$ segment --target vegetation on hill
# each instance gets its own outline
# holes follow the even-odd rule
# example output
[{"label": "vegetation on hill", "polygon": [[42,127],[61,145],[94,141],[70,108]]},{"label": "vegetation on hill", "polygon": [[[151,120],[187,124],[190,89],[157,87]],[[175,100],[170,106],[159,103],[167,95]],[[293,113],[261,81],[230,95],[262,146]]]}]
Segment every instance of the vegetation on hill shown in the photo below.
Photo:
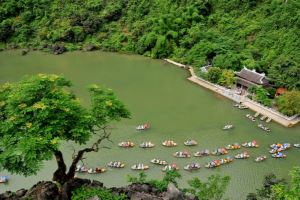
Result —
[{"label": "vegetation on hill", "polygon": [[68,50],[85,49],[104,49],[110,51],[119,51],[136,53],[157,58],[168,57],[198,67],[211,62],[217,68],[237,70],[244,65],[259,72],[266,72],[276,86],[282,86],[291,89],[300,89],[300,42],[299,38],[300,30],[300,0],[230,0],[226,1],[210,0],[195,1],[191,0],[102,0],[88,0],[84,1],[76,0],[2,0],[0,10],[0,44],[3,48],[18,47],[46,48],[54,44],[61,45]]}]

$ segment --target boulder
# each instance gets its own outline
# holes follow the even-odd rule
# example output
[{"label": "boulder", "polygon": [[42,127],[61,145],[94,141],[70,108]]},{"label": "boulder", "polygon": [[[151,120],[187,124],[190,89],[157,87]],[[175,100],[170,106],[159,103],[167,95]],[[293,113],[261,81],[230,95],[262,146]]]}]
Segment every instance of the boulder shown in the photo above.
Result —
[{"label": "boulder", "polygon": [[154,195],[153,195],[146,193],[140,192],[136,192],[132,194],[130,198],[132,200],[163,200],[163,199]]},{"label": "boulder", "polygon": [[12,191],[8,191],[2,194],[0,194],[0,199],[3,200],[13,200],[17,198],[14,198],[14,193],[10,192]]},{"label": "boulder", "polygon": [[53,54],[57,55],[60,54],[64,53],[66,50],[67,49],[63,46],[65,45],[57,44],[55,45],[54,45],[51,47]]},{"label": "boulder", "polygon": [[58,200],[59,198],[59,191],[57,186],[55,183],[48,181],[40,181],[31,188],[26,193],[21,199],[25,199],[40,200]]},{"label": "boulder", "polygon": [[15,196],[19,198],[24,196],[26,194],[27,190],[25,189],[21,189],[16,191]]},{"label": "boulder", "polygon": [[88,44],[85,48],[86,51],[92,51],[97,50],[97,47],[96,46],[92,44]]},{"label": "boulder", "polygon": [[95,197],[92,197],[86,200],[102,200],[97,196],[93,196]]},{"label": "boulder", "polygon": [[166,200],[183,200],[184,198],[183,194],[173,183],[169,183],[167,190],[164,195],[163,199]]},{"label": "boulder", "polygon": [[26,55],[29,51],[28,49],[22,49],[21,54],[22,56]]}]

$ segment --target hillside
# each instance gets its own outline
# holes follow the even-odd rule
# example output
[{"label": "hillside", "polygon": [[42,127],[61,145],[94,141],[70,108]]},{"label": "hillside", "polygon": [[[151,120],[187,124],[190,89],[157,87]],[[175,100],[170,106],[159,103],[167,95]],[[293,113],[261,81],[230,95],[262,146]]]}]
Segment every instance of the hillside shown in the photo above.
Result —
[{"label": "hillside", "polygon": [[172,58],[180,62],[190,64],[197,67],[205,65],[210,61],[215,66],[237,70],[245,66],[267,73],[276,86],[300,89],[300,0],[221,0],[204,0],[200,1],[186,0],[88,0],[84,1],[78,0],[2,0],[0,8],[0,48],[29,48],[45,49],[54,44],[63,45],[67,50],[92,49],[102,49],[110,51],[130,52],[158,58]]}]

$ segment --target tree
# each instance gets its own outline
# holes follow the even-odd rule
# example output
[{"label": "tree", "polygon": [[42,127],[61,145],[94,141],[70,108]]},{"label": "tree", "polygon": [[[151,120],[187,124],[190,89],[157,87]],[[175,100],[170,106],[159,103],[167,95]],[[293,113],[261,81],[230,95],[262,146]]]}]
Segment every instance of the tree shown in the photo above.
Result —
[{"label": "tree", "polygon": [[272,100],[268,98],[268,94],[267,90],[263,89],[265,88],[260,87],[256,87],[255,98],[256,101],[266,106],[270,107],[272,103],[271,101]]},{"label": "tree", "polygon": [[[129,118],[130,114],[121,101],[119,101],[113,92],[109,89],[102,88],[96,85],[92,85],[89,89],[91,100],[91,106],[88,108],[83,107],[73,93],[68,90],[72,83],[61,76],[40,74],[39,75],[28,77],[18,82],[12,84],[8,83],[0,86],[0,147],[3,149],[0,152],[0,170],[6,170],[10,172],[28,176],[36,173],[41,167],[44,160],[50,160],[54,154],[58,167],[53,176],[53,180],[63,184],[74,177],[76,165],[82,159],[84,154],[90,152],[98,152],[102,141],[109,140],[110,134],[107,129],[108,125],[111,121],[118,121],[124,118]],[[93,145],[80,150],[75,154],[68,170],[63,158],[63,154],[59,148],[61,141],[73,141],[79,144],[85,144],[95,134],[97,138]]]},{"label": "tree", "polygon": [[222,70],[220,68],[216,67],[212,67],[210,68],[209,69],[207,74],[207,78],[210,82],[214,83],[218,83],[219,80],[221,76],[222,72]]},{"label": "tree", "polygon": [[188,183],[191,188],[186,189],[186,191],[194,195],[200,200],[208,200],[213,199],[218,200],[222,199],[223,196],[230,181],[230,177],[228,176],[221,177],[220,175],[213,175],[209,177],[207,182],[203,182],[199,179],[197,178],[191,179],[193,180],[188,181]]},{"label": "tree", "polygon": [[278,97],[277,100],[277,105],[280,112],[289,116],[295,115],[296,114],[300,114],[300,92],[295,90],[293,91],[288,91],[283,94],[283,95]]},{"label": "tree", "polygon": [[229,88],[233,85],[235,84],[236,80],[235,75],[233,70],[229,70],[225,69],[226,70],[222,70],[222,73],[218,82],[219,84],[224,86],[228,88]]},{"label": "tree", "polygon": [[299,167],[295,167],[290,171],[289,175],[291,176],[291,180],[290,183],[285,183],[287,184],[281,183],[277,184],[272,186],[271,191],[272,189],[272,196],[277,200],[287,200],[285,199],[292,200],[299,200],[300,198],[300,169]]},{"label": "tree", "polygon": [[263,183],[263,187],[262,188],[257,190],[257,193],[249,193],[247,196],[247,200],[273,199],[276,200],[299,200],[300,196],[300,169],[299,167],[295,167],[290,171],[289,176],[290,174],[291,178],[290,182],[287,182],[283,179],[278,179],[274,174],[270,174],[266,175]]}]

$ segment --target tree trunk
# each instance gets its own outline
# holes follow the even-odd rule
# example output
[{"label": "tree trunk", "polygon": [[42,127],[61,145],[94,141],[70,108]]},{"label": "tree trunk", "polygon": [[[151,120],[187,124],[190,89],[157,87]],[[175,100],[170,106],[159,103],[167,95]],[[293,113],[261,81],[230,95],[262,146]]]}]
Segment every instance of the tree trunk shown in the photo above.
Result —
[{"label": "tree trunk", "polygon": [[55,158],[57,162],[58,167],[56,171],[54,172],[52,180],[57,182],[61,184],[62,185],[67,181],[66,168],[65,162],[64,161],[63,156],[61,151],[56,151],[54,152]]},{"label": "tree trunk", "polygon": [[54,154],[57,162],[58,168],[54,173],[53,175],[53,179],[52,180],[57,182],[61,184],[62,185],[68,181],[74,178],[77,164],[82,158],[84,154],[84,153],[89,152],[96,151],[92,148],[85,148],[85,149],[78,151],[78,153],[74,159],[73,160],[68,172],[66,172],[67,170],[63,157],[62,152],[60,151],[55,151]]}]

